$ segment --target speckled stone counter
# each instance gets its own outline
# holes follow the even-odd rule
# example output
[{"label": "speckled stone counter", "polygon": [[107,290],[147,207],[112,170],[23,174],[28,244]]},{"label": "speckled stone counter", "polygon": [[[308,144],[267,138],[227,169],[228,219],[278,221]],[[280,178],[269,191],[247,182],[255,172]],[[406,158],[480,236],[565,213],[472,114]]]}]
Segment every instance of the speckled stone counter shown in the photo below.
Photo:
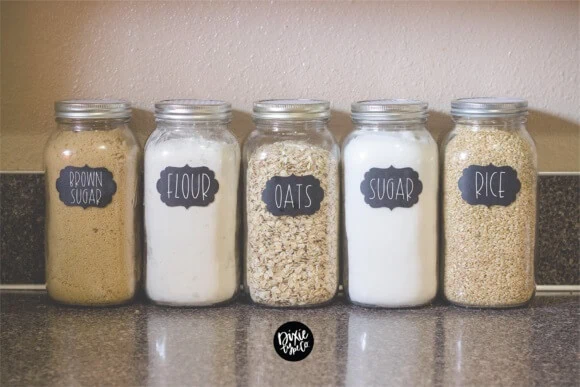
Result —
[{"label": "speckled stone counter", "polygon": [[0,283],[5,284],[39,284],[45,282],[44,241],[45,204],[44,193],[44,175],[31,173],[16,173],[12,174],[0,173],[0,225],[0,261],[2,269],[0,273]]},{"label": "speckled stone counter", "polygon": [[554,284],[567,285],[580,284],[580,174],[571,175],[540,176],[538,194],[539,203],[538,220],[538,258],[536,262],[536,283],[541,284]]},{"label": "speckled stone counter", "polygon": [[[60,306],[51,303],[44,292],[1,292],[1,385],[204,385],[405,385],[577,385],[580,375],[579,349],[580,337],[580,297],[538,295],[530,307],[512,310],[468,310],[441,304],[420,309],[398,310],[376,310],[346,305],[341,299],[326,308],[302,310],[277,310],[255,307],[242,301],[222,308],[176,309],[140,303],[123,307],[103,309],[85,309]],[[274,332],[281,323],[297,319],[309,326],[314,335],[314,349],[310,356],[301,362],[287,362],[278,357],[272,345]]]}]

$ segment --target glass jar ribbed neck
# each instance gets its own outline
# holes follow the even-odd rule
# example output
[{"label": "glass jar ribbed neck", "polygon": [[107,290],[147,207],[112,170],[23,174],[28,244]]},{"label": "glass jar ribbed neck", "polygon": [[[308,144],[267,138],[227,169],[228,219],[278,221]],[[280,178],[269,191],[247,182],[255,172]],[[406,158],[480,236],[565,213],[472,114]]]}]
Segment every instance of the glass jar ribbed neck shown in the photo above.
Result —
[{"label": "glass jar ribbed neck", "polygon": [[426,130],[425,122],[421,121],[397,121],[395,122],[367,122],[355,123],[355,130],[366,131],[409,131]]},{"label": "glass jar ribbed neck", "polygon": [[491,118],[471,117],[460,117],[454,116],[453,118],[456,127],[464,129],[469,129],[474,131],[483,129],[490,130],[503,130],[507,131],[514,130],[518,130],[524,126],[527,121],[526,115],[516,115],[518,116],[506,117],[495,117]]},{"label": "glass jar ribbed neck", "polygon": [[128,126],[129,119],[79,119],[57,118],[56,121],[60,129],[66,131],[97,131],[112,130],[124,126]]},{"label": "glass jar ribbed neck", "polygon": [[328,120],[305,120],[301,121],[293,120],[277,120],[267,119],[265,120],[255,120],[256,128],[257,130],[267,132],[290,132],[295,133],[302,132],[307,133],[305,132],[321,131],[326,129]]},{"label": "glass jar ribbed neck", "polygon": [[221,130],[229,128],[229,121],[219,121],[209,120],[205,121],[173,120],[172,119],[168,120],[157,118],[156,121],[157,129],[166,130]]}]

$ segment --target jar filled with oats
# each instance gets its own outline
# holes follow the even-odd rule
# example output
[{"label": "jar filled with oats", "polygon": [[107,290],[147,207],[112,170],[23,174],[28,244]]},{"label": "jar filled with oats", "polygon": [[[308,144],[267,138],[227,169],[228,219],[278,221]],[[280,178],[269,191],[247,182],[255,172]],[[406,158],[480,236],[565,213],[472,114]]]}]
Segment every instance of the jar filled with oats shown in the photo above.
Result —
[{"label": "jar filled with oats", "polygon": [[259,304],[277,307],[297,307],[323,304],[333,300],[338,288],[339,212],[339,148],[327,127],[330,111],[328,101],[298,99],[294,100],[268,100],[255,102],[253,116],[256,126],[244,145],[245,189],[245,286],[252,300]]},{"label": "jar filled with oats", "polygon": [[126,303],[132,300],[136,292],[140,276],[140,189],[140,148],[128,125],[131,114],[130,104],[126,101],[112,100],[72,100],[56,102],[55,106],[58,129],[49,139],[44,152],[46,191],[46,276],[48,295],[56,301],[74,305],[101,306]]},{"label": "jar filled with oats", "polygon": [[475,307],[513,307],[525,304],[531,300],[535,292],[534,263],[536,234],[537,178],[537,156],[534,143],[526,129],[527,101],[509,98],[470,98],[453,101],[451,112],[456,123],[454,130],[448,135],[443,148],[443,284],[445,297],[454,304]]}]

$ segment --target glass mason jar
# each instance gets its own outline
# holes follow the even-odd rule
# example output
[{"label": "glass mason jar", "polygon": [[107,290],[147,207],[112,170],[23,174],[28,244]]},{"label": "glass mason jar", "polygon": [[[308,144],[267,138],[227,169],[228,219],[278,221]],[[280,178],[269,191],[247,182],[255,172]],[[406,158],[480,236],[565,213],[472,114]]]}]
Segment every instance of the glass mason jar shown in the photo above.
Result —
[{"label": "glass mason jar", "polygon": [[345,140],[343,146],[343,176],[345,239],[345,290],[351,302],[367,306],[386,307],[411,307],[426,304],[433,300],[437,291],[437,218],[438,186],[438,153],[437,144],[425,127],[428,104],[420,101],[395,99],[356,102],[352,104],[352,118],[356,128]]},{"label": "glass mason jar", "polygon": [[328,101],[300,99],[296,100],[268,100],[255,102],[253,115],[256,126],[244,145],[246,250],[245,284],[251,298],[255,303],[276,307],[297,307],[323,304],[333,300],[338,288],[339,266],[338,258],[339,242],[339,148],[327,127],[330,111]]},{"label": "glass mason jar", "polygon": [[58,129],[49,139],[44,152],[46,191],[46,277],[48,294],[53,300],[67,304],[93,306],[112,305],[127,303],[134,298],[140,277],[140,190],[141,150],[128,125],[131,115],[131,108],[129,102],[113,100],[71,100],[57,102],[55,106]]},{"label": "glass mason jar", "polygon": [[537,156],[534,143],[526,129],[527,100],[504,98],[470,98],[452,101],[451,113],[456,124],[445,141],[444,150],[442,190],[443,200],[443,283],[445,297],[454,304],[475,307],[513,307],[527,304],[535,293],[534,266],[537,215]]},{"label": "glass mason jar", "polygon": [[146,265],[146,292],[149,298],[156,303],[180,306],[201,306],[218,304],[231,300],[239,289],[237,231],[238,221],[238,184],[241,152],[237,139],[228,129],[231,118],[231,105],[225,101],[203,100],[167,100],[155,104],[157,127],[148,140],[145,149],[145,223],[147,254]]}]

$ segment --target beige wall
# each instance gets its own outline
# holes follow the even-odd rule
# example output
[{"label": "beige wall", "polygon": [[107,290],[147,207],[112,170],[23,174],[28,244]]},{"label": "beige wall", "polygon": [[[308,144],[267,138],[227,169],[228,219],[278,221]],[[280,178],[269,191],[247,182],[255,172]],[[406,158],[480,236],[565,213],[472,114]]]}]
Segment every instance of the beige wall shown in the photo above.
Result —
[{"label": "beige wall", "polygon": [[456,97],[498,95],[520,96],[529,99],[532,111],[529,128],[539,147],[541,171],[579,171],[580,92],[579,87],[579,2],[519,3],[494,2],[433,3],[326,3],[238,2],[234,3],[76,2],[1,2],[1,170],[41,170],[41,151],[53,126],[53,100],[77,97],[121,97],[135,104],[133,127],[143,142],[154,127],[152,107],[156,99],[192,97],[230,100],[236,110],[233,126],[242,139],[251,128],[251,102],[256,99],[278,97],[312,97],[330,99],[334,107],[332,129],[340,139],[350,130],[349,103],[362,98],[411,97],[427,100],[434,109],[428,126],[436,136],[450,128],[449,101]]}]

